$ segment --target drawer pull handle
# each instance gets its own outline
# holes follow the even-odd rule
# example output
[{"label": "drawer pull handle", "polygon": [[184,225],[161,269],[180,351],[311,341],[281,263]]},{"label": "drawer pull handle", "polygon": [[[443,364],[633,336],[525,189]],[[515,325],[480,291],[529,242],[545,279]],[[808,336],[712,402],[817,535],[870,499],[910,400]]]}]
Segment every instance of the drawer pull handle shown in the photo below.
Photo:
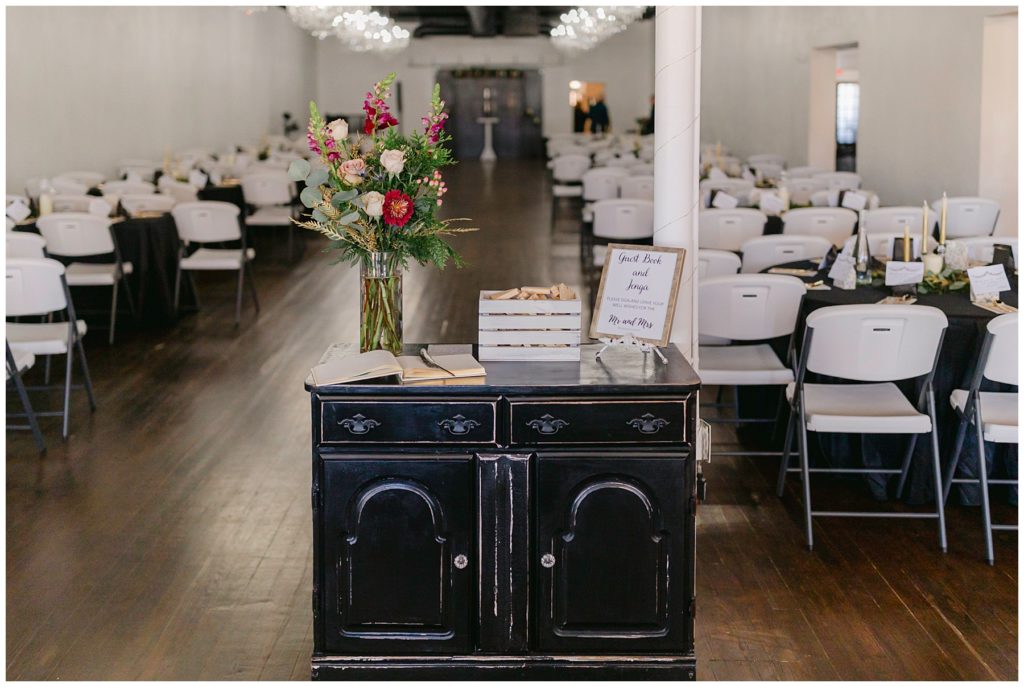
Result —
[{"label": "drawer pull handle", "polygon": [[441,427],[448,431],[451,435],[466,435],[481,424],[477,421],[472,419],[468,419],[460,414],[451,418],[445,419],[436,423]]},{"label": "drawer pull handle", "polygon": [[460,570],[465,569],[468,565],[468,558],[464,555],[461,554],[455,557],[454,562],[455,567]]},{"label": "drawer pull handle", "polygon": [[352,417],[341,420],[337,423],[354,435],[362,435],[366,434],[371,430],[381,425],[379,421],[366,417],[361,414],[357,414]]},{"label": "drawer pull handle", "polygon": [[555,418],[549,414],[545,414],[541,418],[532,420],[525,424],[544,435],[551,435],[555,434],[561,429],[569,425],[567,421],[561,419]]},{"label": "drawer pull handle", "polygon": [[644,434],[655,434],[662,428],[670,424],[666,419],[656,417],[648,412],[641,417],[628,420],[627,424]]},{"label": "drawer pull handle", "polygon": [[550,569],[555,565],[556,561],[555,556],[550,553],[545,553],[541,558],[541,565],[545,568]]}]

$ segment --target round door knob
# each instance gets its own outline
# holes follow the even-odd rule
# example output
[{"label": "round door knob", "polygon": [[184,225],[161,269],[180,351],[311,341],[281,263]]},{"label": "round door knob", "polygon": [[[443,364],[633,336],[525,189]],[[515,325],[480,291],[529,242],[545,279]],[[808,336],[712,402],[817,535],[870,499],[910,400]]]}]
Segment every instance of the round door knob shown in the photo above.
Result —
[{"label": "round door knob", "polygon": [[541,561],[541,565],[545,568],[551,568],[555,565],[556,561],[555,557],[551,553],[547,553],[542,556]]},{"label": "round door knob", "polygon": [[468,558],[464,555],[461,554],[455,557],[454,562],[455,567],[461,570],[466,568],[468,564]]}]

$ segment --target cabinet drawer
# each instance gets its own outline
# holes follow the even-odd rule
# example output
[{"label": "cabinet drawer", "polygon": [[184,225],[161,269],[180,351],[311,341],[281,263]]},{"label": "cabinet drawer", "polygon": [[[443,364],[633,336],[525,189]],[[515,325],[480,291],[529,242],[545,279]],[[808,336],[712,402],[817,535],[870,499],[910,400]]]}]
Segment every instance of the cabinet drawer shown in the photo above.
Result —
[{"label": "cabinet drawer", "polygon": [[686,442],[686,401],[646,399],[605,401],[595,400],[548,400],[510,401],[511,436],[513,445],[595,444],[677,444]]},{"label": "cabinet drawer", "polygon": [[375,399],[356,399],[352,400],[323,400],[321,406],[321,445],[353,444],[493,444],[496,440],[496,401],[452,400],[394,401]]}]

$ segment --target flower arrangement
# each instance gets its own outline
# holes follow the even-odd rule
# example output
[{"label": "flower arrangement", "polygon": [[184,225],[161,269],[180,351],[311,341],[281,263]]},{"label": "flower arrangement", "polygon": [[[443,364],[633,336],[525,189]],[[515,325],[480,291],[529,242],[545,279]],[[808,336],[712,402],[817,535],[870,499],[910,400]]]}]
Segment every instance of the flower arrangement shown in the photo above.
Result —
[{"label": "flower arrangement", "polygon": [[310,103],[310,119],[307,137],[310,149],[319,156],[322,168],[315,169],[307,160],[294,161],[289,170],[290,178],[307,184],[299,199],[312,212],[309,220],[297,222],[299,226],[316,231],[331,239],[342,260],[358,263],[367,260],[372,253],[394,253],[401,267],[407,267],[409,259],[443,268],[450,262],[462,267],[462,259],[444,237],[475,229],[451,226],[462,219],[439,219],[437,215],[447,189],[440,170],[455,163],[445,145],[451,139],[443,127],[447,117],[438,85],[434,88],[430,114],[423,118],[424,130],[404,137],[396,129],[398,122],[389,110],[388,97],[396,74],[392,73],[374,85],[364,100],[365,123],[355,143],[349,140],[349,125],[343,119],[325,123],[314,101]]},{"label": "flower arrangement", "polygon": [[463,260],[445,238],[476,229],[451,225],[464,219],[439,219],[447,188],[440,170],[455,163],[445,144],[452,139],[444,129],[447,117],[438,84],[433,89],[430,114],[423,118],[423,129],[404,137],[397,129],[398,121],[390,112],[388,101],[396,74],[392,73],[375,84],[364,100],[365,123],[352,142],[348,124],[343,120],[325,122],[315,103],[311,102],[307,139],[310,150],[320,158],[316,168],[307,160],[296,160],[289,168],[290,179],[306,182],[299,199],[311,211],[309,217],[296,224],[327,236],[343,261],[360,265],[363,274],[362,295],[361,350],[384,348],[396,353],[401,350],[401,271],[411,260],[443,269],[450,262],[461,268]]}]

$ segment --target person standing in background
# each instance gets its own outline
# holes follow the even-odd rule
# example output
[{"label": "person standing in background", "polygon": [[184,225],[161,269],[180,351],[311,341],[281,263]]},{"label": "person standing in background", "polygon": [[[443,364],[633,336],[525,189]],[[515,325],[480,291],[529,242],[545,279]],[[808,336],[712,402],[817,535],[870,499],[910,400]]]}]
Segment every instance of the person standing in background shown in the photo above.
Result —
[{"label": "person standing in background", "polygon": [[648,118],[641,130],[641,135],[649,135],[654,133],[655,111],[655,97],[652,93],[650,97],[650,113]]},{"label": "person standing in background", "polygon": [[599,96],[596,101],[591,105],[589,113],[591,124],[591,132],[597,134],[610,132],[610,119],[607,107],[604,102],[603,96]]},{"label": "person standing in background", "polygon": [[584,101],[581,97],[576,103],[574,110],[574,125],[573,129],[575,133],[583,133],[586,129],[586,123],[589,118],[588,110],[584,106]]}]

